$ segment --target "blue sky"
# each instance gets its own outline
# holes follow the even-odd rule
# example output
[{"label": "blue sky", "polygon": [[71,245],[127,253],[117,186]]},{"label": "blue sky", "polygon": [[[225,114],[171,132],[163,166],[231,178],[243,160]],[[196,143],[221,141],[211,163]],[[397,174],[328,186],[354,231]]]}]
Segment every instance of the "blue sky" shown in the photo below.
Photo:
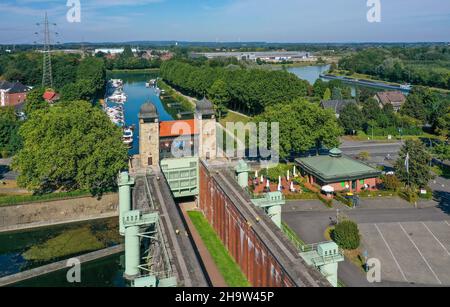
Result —
[{"label": "blue sky", "polygon": [[70,23],[66,21],[67,0],[0,0],[0,43],[6,44],[19,43],[29,43],[35,41],[36,23],[42,20],[45,11],[47,11],[51,20],[56,23],[60,42],[89,41],[98,42],[107,41],[158,40],[201,41],[221,41],[316,42],[373,42],[450,41],[450,0],[381,0],[381,23],[368,23],[366,16],[369,9],[366,4],[367,0],[80,0],[81,8],[81,23]]}]

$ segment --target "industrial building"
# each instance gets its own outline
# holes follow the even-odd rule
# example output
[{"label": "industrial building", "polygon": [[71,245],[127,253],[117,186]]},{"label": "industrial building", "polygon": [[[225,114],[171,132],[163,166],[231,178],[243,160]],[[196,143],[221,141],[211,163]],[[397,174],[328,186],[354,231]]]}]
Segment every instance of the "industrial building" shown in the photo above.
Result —
[{"label": "industrial building", "polygon": [[205,57],[209,59],[224,58],[235,58],[239,60],[255,61],[260,60],[266,62],[274,62],[272,63],[288,61],[296,62],[305,61],[309,61],[313,59],[313,55],[308,52],[300,52],[276,51],[271,52],[222,52],[200,53],[193,53],[192,56],[195,57]]}]

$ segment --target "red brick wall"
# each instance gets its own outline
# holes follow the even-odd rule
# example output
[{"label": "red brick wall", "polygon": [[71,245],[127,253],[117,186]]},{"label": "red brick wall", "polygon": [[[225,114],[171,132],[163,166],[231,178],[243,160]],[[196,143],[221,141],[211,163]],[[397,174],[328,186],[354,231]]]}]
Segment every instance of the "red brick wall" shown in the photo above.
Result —
[{"label": "red brick wall", "polygon": [[26,93],[16,93],[12,94],[6,94],[5,97],[5,105],[8,106],[14,106],[20,104],[24,102],[26,98]]},{"label": "red brick wall", "polygon": [[[368,184],[370,190],[376,190],[376,178],[371,178],[369,179],[365,179],[363,184],[360,183],[360,180],[357,180],[357,186],[356,191],[352,191],[355,192],[361,192],[363,189],[365,184]],[[339,183],[328,184],[333,187],[337,192],[346,190],[346,189],[344,186],[343,188],[340,181]],[[347,185],[351,188],[349,189],[352,190],[352,183],[351,181],[347,181],[346,180],[345,185]]]},{"label": "red brick wall", "polygon": [[200,183],[199,206],[227,249],[238,264],[250,283],[255,287],[289,287],[294,285],[290,277],[285,274],[280,265],[255,232],[252,227],[248,226],[248,221],[241,215],[231,200],[224,192],[214,179],[209,176],[209,172],[201,162],[200,167]]}]

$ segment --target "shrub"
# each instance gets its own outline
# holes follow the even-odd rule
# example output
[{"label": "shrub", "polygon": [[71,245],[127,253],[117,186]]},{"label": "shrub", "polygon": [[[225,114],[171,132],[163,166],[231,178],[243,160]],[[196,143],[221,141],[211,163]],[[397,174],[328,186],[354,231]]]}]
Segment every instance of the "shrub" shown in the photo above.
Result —
[{"label": "shrub", "polygon": [[346,220],[337,224],[333,232],[332,237],[335,242],[342,248],[348,250],[353,250],[357,249],[360,245],[360,236],[358,227],[356,223],[352,221]]},{"label": "shrub", "polygon": [[351,199],[346,198],[338,193],[335,195],[335,199],[348,206],[349,207],[353,207],[353,201],[349,200]]},{"label": "shrub", "polygon": [[402,184],[398,178],[394,175],[387,175],[382,178],[384,188],[387,190],[394,191],[399,191],[402,186]]},{"label": "shrub", "polygon": [[410,203],[414,203],[417,202],[419,197],[417,192],[413,189],[409,188],[399,193],[399,196]]}]

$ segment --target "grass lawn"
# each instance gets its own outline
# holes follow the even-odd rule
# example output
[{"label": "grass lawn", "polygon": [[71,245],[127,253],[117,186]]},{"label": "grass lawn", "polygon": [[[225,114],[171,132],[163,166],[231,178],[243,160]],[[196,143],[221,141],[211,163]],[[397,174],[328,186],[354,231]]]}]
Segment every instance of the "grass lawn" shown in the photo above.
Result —
[{"label": "grass lawn", "polygon": [[247,287],[251,286],[238,265],[233,259],[224,246],[215,232],[201,212],[191,211],[188,214],[192,222],[201,236],[202,240],[206,246],[224,279],[228,286],[233,287]]},{"label": "grass lawn", "polygon": [[232,111],[228,111],[227,115],[221,119],[220,118],[220,122],[226,129],[226,123],[229,122],[235,123],[240,122],[244,123],[245,124],[251,121],[251,117],[246,116]]}]

